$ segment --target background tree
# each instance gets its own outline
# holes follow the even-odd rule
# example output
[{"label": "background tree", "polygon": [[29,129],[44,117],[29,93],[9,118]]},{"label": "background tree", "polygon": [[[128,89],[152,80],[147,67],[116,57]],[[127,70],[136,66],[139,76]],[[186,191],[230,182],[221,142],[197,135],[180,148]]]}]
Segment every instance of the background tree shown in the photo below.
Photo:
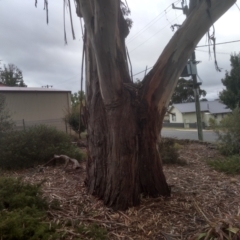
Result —
[{"label": "background tree", "polygon": [[[65,120],[69,125],[72,129],[74,131],[77,133],[79,133],[79,125],[80,127],[80,132],[84,132],[86,129],[85,124],[83,120],[83,115],[85,107],[85,95],[83,91],[77,91],[79,92],[72,93],[71,96],[71,111],[66,114],[65,119]],[[81,111],[81,117],[80,114],[80,104],[82,104]],[[81,119],[81,124],[79,124],[79,122]]]},{"label": "background tree", "polygon": [[161,54],[151,71],[146,75],[141,84],[133,84],[129,72],[125,41],[129,33],[129,22],[125,18],[129,11],[122,11],[128,6],[119,0],[75,0],[78,16],[84,19],[85,26],[84,47],[86,59],[86,112],[88,137],[87,138],[88,144],[87,177],[86,181],[88,192],[103,200],[105,204],[116,209],[124,209],[139,204],[141,195],[155,197],[161,195],[170,196],[171,191],[164,176],[157,146],[162,122],[169,102],[180,75],[189,57],[200,40],[216,20],[221,17],[237,0],[191,0],[191,7],[187,18],[171,39]]},{"label": "background tree", "polygon": [[226,71],[225,77],[222,81],[223,85],[227,88],[223,90],[223,91],[219,93],[219,97],[222,102],[229,108],[233,110],[234,109],[238,106],[239,108],[240,106],[240,52],[239,54],[235,54],[231,55],[230,59],[231,63],[231,70],[230,72]]},{"label": "background tree", "polygon": [[84,91],[77,91],[79,92],[72,93],[71,96],[71,103],[72,107],[75,107],[80,104],[80,101],[83,101],[84,103],[85,99],[85,95]]},{"label": "background tree", "polygon": [[10,131],[14,126],[15,125],[11,118],[9,112],[6,107],[5,96],[1,94],[0,95],[0,138],[3,134],[4,133]]},{"label": "background tree", "polygon": [[16,67],[16,66],[12,64],[8,64],[3,66],[3,69],[0,69],[0,80],[4,85],[9,86],[27,87],[27,86],[24,82],[23,78],[22,71]]},{"label": "background tree", "polygon": [[[183,78],[180,78],[175,89],[171,99],[170,101],[170,105],[179,103],[194,102],[195,100],[194,92],[193,87],[193,80],[187,80]],[[207,93],[206,92],[205,90],[199,89],[199,96],[201,97],[205,97]]]},{"label": "background tree", "polygon": [[[79,92],[72,93],[71,96],[71,101],[72,107],[71,112],[67,113],[67,114],[65,117],[65,121],[67,121],[67,122],[74,132],[79,133],[79,126],[80,126],[80,132],[84,132],[86,129],[85,122],[84,124],[83,118],[83,114],[85,107],[85,95],[83,91],[77,91]],[[80,117],[80,104],[82,104],[81,115]],[[81,120],[81,124],[79,125],[79,121]]]},{"label": "background tree", "polygon": [[80,109],[78,104],[77,106],[73,107],[72,108],[70,113],[69,113],[65,116],[65,120],[69,125],[71,128],[71,129],[77,133],[79,133],[79,126],[80,126],[80,132],[84,132],[86,129],[84,121],[83,123],[83,118],[81,114],[81,124],[79,125],[80,117]]}]

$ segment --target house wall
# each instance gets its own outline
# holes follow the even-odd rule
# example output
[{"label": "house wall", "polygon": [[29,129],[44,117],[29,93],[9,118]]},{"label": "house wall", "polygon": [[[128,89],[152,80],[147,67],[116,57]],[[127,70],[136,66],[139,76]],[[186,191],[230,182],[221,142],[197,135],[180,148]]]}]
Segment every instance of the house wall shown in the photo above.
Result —
[{"label": "house wall", "polygon": [[[189,128],[188,123],[195,123],[197,122],[196,113],[181,113],[178,109],[174,108],[170,112],[176,115],[176,121],[173,121],[171,113],[170,116],[170,123],[184,123],[184,127]],[[219,124],[222,119],[230,113],[209,114],[211,113],[206,112],[202,112],[201,114],[202,122],[203,122],[205,126],[209,126],[209,119],[211,118],[215,119],[218,124]]]},{"label": "house wall", "polygon": [[[173,123],[177,124],[182,123],[185,129],[186,128],[190,128],[194,127],[195,129],[195,125],[192,124],[196,124],[197,121],[196,114],[195,112],[191,113],[182,113],[177,109],[174,106],[173,108],[170,112],[176,115],[176,121],[173,121],[171,113],[170,116],[170,124]],[[203,121],[205,124],[204,118],[204,114],[202,111],[201,115],[202,119],[202,123]],[[203,127],[205,125],[204,123]]]},{"label": "house wall", "polygon": [[21,92],[17,91],[15,92],[1,92],[6,98],[6,104],[9,111],[13,120],[16,122],[17,126],[21,126],[25,125],[27,127],[32,125],[45,124],[53,126],[61,130],[66,131],[66,127],[63,118],[70,109],[70,92],[37,92],[25,91]]},{"label": "house wall", "polygon": [[170,120],[170,117],[168,113],[166,114],[165,115],[163,121],[164,122],[168,122],[169,124]]},{"label": "house wall", "polygon": [[209,126],[209,120],[210,118],[215,119],[216,123],[219,124],[223,118],[229,114],[230,113],[225,113],[221,114],[223,113],[215,114],[211,114],[205,113],[204,115],[204,119],[206,126]]},{"label": "house wall", "polygon": [[[174,107],[173,108],[171,111],[170,118],[170,123],[183,123],[183,118],[182,114],[179,110]],[[176,120],[174,121],[172,113],[173,114],[175,114],[176,118]]]},{"label": "house wall", "polygon": [[214,118],[214,116],[212,114],[208,113],[204,113],[204,114],[203,118],[206,125],[207,126],[209,126],[209,120],[210,118]]},{"label": "house wall", "polygon": [[[196,123],[197,119],[196,121],[196,113],[181,113],[178,109],[174,108],[171,110],[170,119],[170,123]],[[172,114],[174,114],[176,115],[176,121],[173,121]]]},{"label": "house wall", "polygon": [[195,123],[197,121],[196,118],[196,113],[185,113],[181,114],[183,115],[183,122],[186,123]]}]

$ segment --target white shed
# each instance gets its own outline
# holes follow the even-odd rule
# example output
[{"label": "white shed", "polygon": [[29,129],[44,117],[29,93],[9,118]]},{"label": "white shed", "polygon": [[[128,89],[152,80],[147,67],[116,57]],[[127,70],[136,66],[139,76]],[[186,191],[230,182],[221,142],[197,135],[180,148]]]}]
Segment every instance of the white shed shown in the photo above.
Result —
[{"label": "white shed", "polygon": [[66,113],[70,111],[71,105],[71,91],[65,90],[60,90],[49,88],[41,88],[19,87],[10,87],[0,86],[0,94],[5,95],[6,106],[12,118],[16,122],[17,127],[22,128],[35,125],[44,124],[50,125],[55,127],[60,130],[66,131],[66,127],[65,123],[63,119]]}]

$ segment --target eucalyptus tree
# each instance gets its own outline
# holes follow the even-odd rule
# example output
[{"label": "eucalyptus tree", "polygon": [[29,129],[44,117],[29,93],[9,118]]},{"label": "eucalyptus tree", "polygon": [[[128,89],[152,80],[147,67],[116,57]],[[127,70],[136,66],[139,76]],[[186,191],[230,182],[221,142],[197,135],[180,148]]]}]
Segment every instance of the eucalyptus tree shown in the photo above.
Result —
[{"label": "eucalyptus tree", "polygon": [[[75,0],[77,15],[84,20],[85,27],[84,44],[85,55],[86,97],[86,106],[88,142],[87,177],[86,181],[88,192],[103,200],[105,204],[116,209],[124,209],[139,204],[141,195],[154,197],[161,196],[170,196],[171,190],[167,183],[163,172],[162,165],[157,145],[162,122],[169,102],[180,75],[187,61],[197,44],[217,19],[221,17],[237,0],[190,0],[190,7],[188,11],[186,20],[173,36],[159,57],[151,71],[147,74],[140,84],[133,83],[129,72],[125,41],[129,33],[130,20],[125,16],[128,11],[128,6],[119,0]],[[209,36],[213,41],[215,36]]]},{"label": "eucalyptus tree", "polygon": [[[183,78],[180,78],[173,93],[170,101],[170,105],[180,103],[194,102],[195,100],[195,98],[193,86],[193,80],[187,80]],[[206,91],[200,88],[199,89],[199,96],[201,97],[205,97],[207,93]],[[206,99],[204,98],[200,100],[206,101]]]}]

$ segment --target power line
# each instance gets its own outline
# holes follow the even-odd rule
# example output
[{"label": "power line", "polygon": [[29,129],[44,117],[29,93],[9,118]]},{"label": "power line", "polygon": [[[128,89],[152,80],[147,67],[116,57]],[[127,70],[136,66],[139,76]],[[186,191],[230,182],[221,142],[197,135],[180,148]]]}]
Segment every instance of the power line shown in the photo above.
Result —
[{"label": "power line", "polygon": [[[200,50],[196,49],[196,51],[200,52],[209,53],[209,51],[204,50]],[[230,55],[230,53],[222,52],[216,52],[217,54],[221,54]]]},{"label": "power line", "polygon": [[[173,6],[172,5],[172,4],[170,5],[162,12],[149,22],[141,29],[136,33],[129,39],[128,40],[127,42],[129,43],[133,41],[131,40],[133,40],[140,34],[141,34],[146,31],[149,27],[150,26],[152,25],[166,15],[167,11],[168,12],[173,9],[169,7]],[[178,0],[173,3],[177,4],[182,0]],[[170,8],[170,10],[168,11],[167,10]],[[159,16],[164,15],[161,17]]]},{"label": "power line", "polygon": [[143,28],[136,34],[127,41],[128,44],[132,42],[133,42],[133,40],[137,38],[140,34],[144,33],[145,31],[149,29],[149,27],[158,21],[163,17],[165,16],[163,14],[163,16],[158,19],[157,19],[153,22],[152,23],[153,19],[150,23],[152,24],[147,25]]},{"label": "power line", "polygon": [[[133,75],[133,77],[142,73],[146,71],[146,69],[144,70],[139,72]],[[226,44],[235,42],[239,42],[240,40],[236,40],[238,41],[233,41],[222,43],[220,44]],[[215,52],[218,54],[224,54],[229,55],[229,53],[223,52]],[[197,50],[195,51],[202,52],[208,53],[208,51],[202,50]],[[147,70],[154,68],[152,67],[154,66],[147,68]],[[204,45],[204,46],[208,46],[209,45]],[[202,46],[198,46],[198,47],[202,47]],[[200,78],[198,75],[199,79],[200,79]]]},{"label": "power line", "polygon": [[[69,82],[69,80],[73,79],[80,75],[81,74],[78,74],[74,76],[66,80],[64,80],[57,83],[59,84],[63,84],[61,83]],[[76,81],[75,79],[74,81]],[[73,82],[72,80],[71,82]]]},{"label": "power line", "polygon": [[142,73],[146,71],[147,70],[152,69],[154,67],[150,67],[146,69],[133,75],[133,77]]},{"label": "power line", "polygon": [[[133,49],[128,53],[130,53],[134,51],[141,46],[147,42],[156,35],[164,29],[170,25],[171,27],[171,23],[169,24],[168,24],[162,28],[153,35],[146,40],[142,43]],[[172,22],[176,20],[179,16],[182,16],[180,15],[178,16],[174,19],[170,22]]]},{"label": "power line", "polygon": [[[219,43],[214,44],[216,45],[220,45],[232,43],[240,42],[240,40],[236,40],[234,41],[225,42]],[[196,48],[203,47],[213,46],[211,45],[199,45],[201,46],[196,46]]]}]

